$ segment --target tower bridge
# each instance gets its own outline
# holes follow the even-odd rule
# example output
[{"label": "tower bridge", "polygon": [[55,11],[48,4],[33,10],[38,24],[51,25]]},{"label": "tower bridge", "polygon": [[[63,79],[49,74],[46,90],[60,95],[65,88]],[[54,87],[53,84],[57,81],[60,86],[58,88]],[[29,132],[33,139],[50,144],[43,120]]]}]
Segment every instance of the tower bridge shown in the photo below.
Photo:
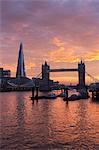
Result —
[{"label": "tower bridge", "polygon": [[51,69],[47,71],[50,72],[74,72],[79,70],[77,69],[73,69],[75,68],[70,69],[66,69],[62,68],[63,69]]},{"label": "tower bridge", "polygon": [[50,67],[47,63],[46,61],[44,65],[42,65],[42,79],[47,85],[49,83],[50,79],[50,73],[53,72],[78,72],[78,86],[80,87],[84,87],[85,85],[85,63],[81,61],[82,62],[78,63],[78,67],[76,68],[71,68],[67,69],[63,68],[55,69],[50,69]]}]

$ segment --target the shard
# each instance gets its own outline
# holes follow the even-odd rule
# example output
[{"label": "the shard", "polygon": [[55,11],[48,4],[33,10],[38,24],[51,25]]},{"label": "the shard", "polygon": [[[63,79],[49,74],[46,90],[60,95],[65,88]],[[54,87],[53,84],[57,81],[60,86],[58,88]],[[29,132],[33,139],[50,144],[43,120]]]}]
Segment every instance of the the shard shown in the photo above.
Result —
[{"label": "the shard", "polygon": [[17,69],[16,74],[16,78],[25,77],[26,77],[25,69],[24,60],[23,47],[21,42],[20,46],[18,60]]}]

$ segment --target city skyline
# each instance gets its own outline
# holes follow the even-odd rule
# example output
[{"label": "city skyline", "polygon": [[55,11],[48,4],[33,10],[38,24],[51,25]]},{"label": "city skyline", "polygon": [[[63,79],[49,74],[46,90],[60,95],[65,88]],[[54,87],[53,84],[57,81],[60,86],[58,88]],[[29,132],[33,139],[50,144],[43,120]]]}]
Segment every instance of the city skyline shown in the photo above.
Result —
[{"label": "city skyline", "polygon": [[[37,1],[31,0],[27,2],[26,0],[16,1],[9,0],[9,2],[5,0],[1,0],[1,18],[0,39],[1,43],[0,50],[0,65],[6,69],[10,69],[12,72],[12,76],[15,76],[18,56],[19,45],[22,40],[23,44],[23,49],[25,60],[26,70],[27,76],[31,77],[36,76],[41,72],[41,67],[42,63],[46,60],[50,64],[51,68],[65,68],[76,67],[78,63],[81,59],[85,61],[86,65],[87,72],[93,76],[99,79],[99,69],[97,68],[99,65],[99,41],[98,43],[99,36],[99,32],[98,28],[99,24],[99,1],[97,0],[94,1],[90,0],[76,0],[72,1],[66,0],[62,0],[61,2],[58,0]],[[55,73],[51,75],[53,79],[61,81],[65,81],[70,82],[77,83],[77,73],[59,73],[57,74]]]}]

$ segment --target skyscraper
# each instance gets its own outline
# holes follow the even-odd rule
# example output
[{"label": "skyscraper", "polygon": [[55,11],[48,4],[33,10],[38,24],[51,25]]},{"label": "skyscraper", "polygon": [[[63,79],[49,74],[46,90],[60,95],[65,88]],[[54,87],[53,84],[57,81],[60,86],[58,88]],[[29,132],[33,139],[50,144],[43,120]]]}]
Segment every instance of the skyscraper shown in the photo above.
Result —
[{"label": "skyscraper", "polygon": [[18,61],[16,74],[16,78],[25,77],[26,75],[25,70],[24,59],[23,48],[22,43],[20,43],[20,47],[19,52]]}]

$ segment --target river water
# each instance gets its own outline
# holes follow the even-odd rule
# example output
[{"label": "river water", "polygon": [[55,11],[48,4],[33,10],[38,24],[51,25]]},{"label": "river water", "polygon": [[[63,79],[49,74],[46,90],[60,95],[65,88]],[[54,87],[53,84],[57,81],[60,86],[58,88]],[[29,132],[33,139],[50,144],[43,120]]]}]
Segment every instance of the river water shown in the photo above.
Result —
[{"label": "river water", "polygon": [[93,102],[92,103],[91,99],[86,100],[82,100],[70,102],[69,101],[68,105],[61,99],[63,98],[58,98],[54,100],[39,100],[38,103],[35,101],[34,105],[28,96],[31,96],[31,92],[7,92],[5,93],[0,93],[0,126],[1,124],[0,131],[0,143],[1,147],[0,150],[50,150],[48,149],[57,150],[99,150],[99,103]]}]

